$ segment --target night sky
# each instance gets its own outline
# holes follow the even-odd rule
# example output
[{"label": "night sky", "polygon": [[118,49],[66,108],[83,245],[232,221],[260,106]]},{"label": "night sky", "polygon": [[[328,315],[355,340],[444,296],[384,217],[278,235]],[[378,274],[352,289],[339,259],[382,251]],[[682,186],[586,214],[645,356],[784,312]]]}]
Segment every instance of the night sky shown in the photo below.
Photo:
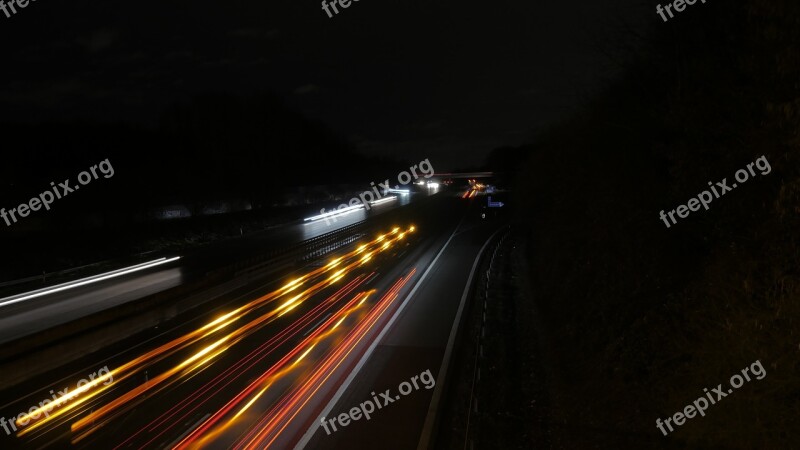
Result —
[{"label": "night sky", "polygon": [[329,127],[369,155],[400,155],[416,160],[431,158],[441,168],[480,164],[488,151],[502,145],[519,145],[531,140],[537,133],[572,112],[615,75],[638,43],[626,29],[641,30],[657,22],[651,4],[640,0],[590,1],[542,1],[442,2],[361,0],[329,20],[318,1],[250,2],[237,1],[103,2],[38,0],[8,19],[0,14],[0,36],[3,42],[0,82],[0,120],[15,122],[54,120],[118,121],[151,126],[168,105],[204,93],[231,93],[244,96],[273,91],[292,108]]}]

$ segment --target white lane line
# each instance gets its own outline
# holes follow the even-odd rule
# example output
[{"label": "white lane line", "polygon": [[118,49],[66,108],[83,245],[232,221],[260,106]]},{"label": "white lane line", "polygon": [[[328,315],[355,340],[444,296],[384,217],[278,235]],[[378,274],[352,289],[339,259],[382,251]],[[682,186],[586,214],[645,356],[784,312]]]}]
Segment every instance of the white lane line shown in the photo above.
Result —
[{"label": "white lane line", "polygon": [[304,448],[318,430],[321,418],[326,417],[350,385],[367,361],[379,343],[394,323],[433,268],[438,260],[455,236],[460,224],[460,222],[447,241],[441,249],[392,317],[383,328],[380,334],[375,338],[370,346],[355,367],[348,376],[333,397],[314,421],[295,447],[295,450],[299,450]]},{"label": "white lane line", "polygon": [[20,302],[85,285],[91,284],[158,266],[172,262],[181,258],[180,256],[168,259],[164,258],[108,272],[61,284],[0,299],[0,307]]},{"label": "white lane line", "polygon": [[315,330],[321,324],[329,318],[332,314],[333,313],[329,313],[310,328],[303,336],[304,337],[306,336]]},{"label": "white lane line", "polygon": [[489,237],[480,250],[477,255],[462,295],[461,302],[454,322],[452,326],[451,331],[445,351],[442,364],[437,375],[437,381],[418,445],[417,450],[427,450],[430,444],[431,439],[440,401],[443,393],[443,389],[450,361],[462,315],[465,308],[467,298],[477,269],[482,255],[486,248],[495,236],[506,227],[499,229]]},{"label": "white lane line", "polygon": [[174,440],[168,445],[164,448],[173,448],[184,438],[191,432],[195,430],[195,428],[199,425],[209,417],[211,416],[211,413],[206,413],[203,417],[190,426],[187,430],[176,439]]}]

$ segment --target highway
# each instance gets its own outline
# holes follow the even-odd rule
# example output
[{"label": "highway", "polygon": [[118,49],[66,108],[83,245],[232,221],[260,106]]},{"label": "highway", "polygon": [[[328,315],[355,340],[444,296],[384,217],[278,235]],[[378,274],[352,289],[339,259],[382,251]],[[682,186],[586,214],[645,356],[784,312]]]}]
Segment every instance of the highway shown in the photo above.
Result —
[{"label": "highway", "polygon": [[[501,229],[497,223],[485,223],[474,217],[468,217],[445,240],[430,247],[423,259],[428,267],[427,276],[418,280],[416,290],[407,298],[392,327],[387,327],[382,339],[374,341],[372,351],[349,376],[348,382],[339,385],[337,394],[322,411],[321,416],[332,417],[347,411],[372,397],[372,393],[391,389],[396,402],[385,405],[386,409],[378,412],[368,421],[362,419],[329,434],[316,422],[310,424],[299,448],[328,449],[361,449],[374,448],[377,442],[382,449],[416,449],[420,443],[431,443],[435,416],[445,383],[445,359],[454,344],[456,324],[472,283],[476,260],[487,242]],[[398,385],[429,369],[436,379],[435,387],[430,389],[421,388],[397,399]]]},{"label": "highway", "polygon": [[[227,265],[265,251],[303,242],[363,221],[411,203],[416,200],[427,196],[423,194],[397,196],[396,201],[373,206],[369,211],[361,210],[328,219],[309,222],[299,221],[241,238],[220,242],[192,251],[188,256],[169,264],[156,266],[122,276],[9,304],[15,294],[0,299],[0,343],[6,343],[108,309],[166,290],[196,279],[214,268]],[[166,255],[171,259],[177,255]]]},{"label": "highway", "polygon": [[[433,437],[437,405],[445,386],[446,358],[455,342],[457,320],[465,303],[479,253],[502,228],[502,222],[480,219],[478,204],[483,197],[462,198],[464,193],[449,192],[371,220],[369,230],[357,233],[352,241],[303,266],[246,282],[194,315],[179,318],[96,351],[55,372],[38,377],[10,392],[2,392],[0,414],[20,428],[10,436],[0,436],[4,448],[373,448],[377,439],[384,448],[411,449]],[[357,421],[329,435],[320,427],[320,419],[342,413],[387,390],[426,371],[436,380],[435,385],[410,392],[374,414],[373,419]],[[179,279],[191,270],[165,265],[164,269],[113,282],[118,286],[143,280],[159,281],[159,274],[170,273]],[[102,298],[110,287],[99,284],[77,287],[75,297]],[[77,382],[105,366],[109,370],[101,378]],[[58,399],[59,405],[40,404],[46,398]]]}]

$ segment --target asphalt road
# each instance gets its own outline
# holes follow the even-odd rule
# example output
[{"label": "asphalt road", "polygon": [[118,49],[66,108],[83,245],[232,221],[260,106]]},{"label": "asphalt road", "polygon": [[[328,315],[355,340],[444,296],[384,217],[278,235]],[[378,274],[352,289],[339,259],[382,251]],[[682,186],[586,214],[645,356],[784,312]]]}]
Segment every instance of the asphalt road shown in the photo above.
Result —
[{"label": "asphalt road", "polygon": [[[329,424],[327,432],[318,422],[312,423],[300,447],[311,449],[416,449],[423,438],[423,429],[428,421],[425,438],[429,438],[439,399],[433,397],[438,389],[444,389],[443,359],[451,338],[465,291],[471,287],[468,282],[480,250],[499,228],[499,223],[481,221],[476,214],[471,214],[448,236],[443,237],[426,252],[420,263],[427,264],[430,270],[398,316],[396,320],[357,371],[353,370],[351,383],[339,385],[339,395],[326,406],[320,415],[330,418],[348,411],[373,397],[372,392],[380,393],[390,389],[395,401],[386,405],[387,399],[379,397],[385,408],[375,412],[370,420],[359,419],[334,432]],[[424,372],[432,374],[436,381],[416,388],[406,395],[401,395],[401,384],[410,381]],[[402,388],[408,391],[407,385]]]},{"label": "asphalt road", "polygon": [[[23,395],[0,405],[0,416],[7,418],[34,407],[55,392],[71,386],[66,402],[22,428],[19,436],[0,436],[2,448],[344,448],[417,448],[424,429],[431,432],[438,397],[443,386],[443,359],[453,339],[454,325],[477,255],[501,224],[480,219],[474,200],[448,195],[422,208],[411,208],[396,227],[389,227],[293,274],[291,278],[251,284],[231,294],[225,305],[213,313],[137,337],[136,342],[83,358],[66,377],[52,376],[37,388],[25,387]],[[359,420],[329,435],[320,427],[319,419],[347,411],[387,389],[398,397],[368,420]],[[400,397],[398,385],[426,372],[430,383]],[[107,376],[77,390],[78,380],[108,366]]]}]

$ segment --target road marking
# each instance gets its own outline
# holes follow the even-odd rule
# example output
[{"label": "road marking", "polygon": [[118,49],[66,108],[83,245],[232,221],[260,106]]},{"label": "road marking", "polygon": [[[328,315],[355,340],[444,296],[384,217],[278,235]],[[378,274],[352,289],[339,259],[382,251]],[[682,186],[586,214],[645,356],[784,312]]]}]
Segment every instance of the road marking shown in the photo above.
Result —
[{"label": "road marking", "polygon": [[[442,364],[438,373],[436,384],[420,440],[418,444],[417,450],[427,450],[430,444],[439,403],[443,393],[443,387],[449,366],[451,356],[455,343],[456,336],[460,323],[472,282],[480,261],[482,255],[486,248],[496,235],[506,227],[503,227],[494,232],[487,240],[478,253],[475,260],[464,290],[458,311],[450,333]],[[477,412],[477,402],[475,407]]]},{"label": "road marking", "polygon": [[318,326],[326,320],[332,315],[332,313],[328,313],[323,319],[319,321],[315,324],[303,335],[304,337],[306,336],[316,329],[317,327]]},{"label": "road marking", "polygon": [[197,421],[192,425],[182,434],[165,448],[172,448],[197,427],[200,423],[204,421],[211,416],[211,413],[206,413],[202,418]]},{"label": "road marking", "polygon": [[410,292],[395,313],[383,328],[380,334],[375,338],[370,346],[355,367],[348,376],[333,397],[323,409],[319,416],[314,420],[309,428],[297,444],[295,450],[303,449],[308,443],[319,428],[320,419],[327,416],[335,405],[343,395],[357,375],[364,366],[378,344],[392,326],[399,316],[433,268],[438,260],[455,236],[458,229],[461,223],[460,222],[449,238]]}]

